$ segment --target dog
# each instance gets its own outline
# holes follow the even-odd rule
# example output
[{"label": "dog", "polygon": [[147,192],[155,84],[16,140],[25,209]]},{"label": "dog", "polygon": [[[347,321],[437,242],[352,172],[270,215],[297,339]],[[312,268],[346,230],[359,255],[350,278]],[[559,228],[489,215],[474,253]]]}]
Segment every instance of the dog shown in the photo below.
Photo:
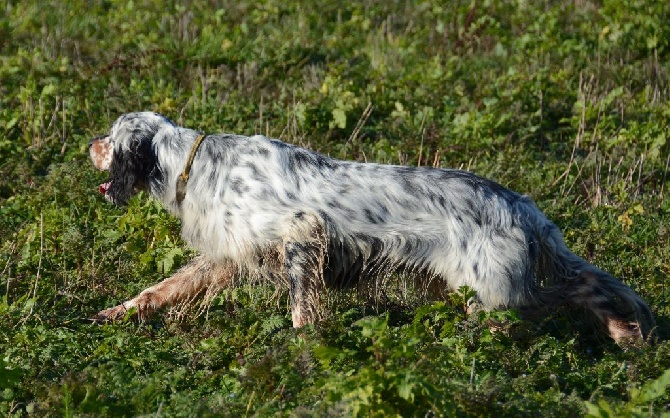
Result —
[{"label": "dog", "polygon": [[625,284],[569,251],[558,228],[536,207],[529,197],[509,190],[499,184],[466,171],[343,161],[259,135],[208,134],[178,126],[163,116],[149,111],[124,114],[113,123],[110,133],[93,139],[89,144],[89,155],[95,167],[109,173],[109,179],[98,188],[107,200],[122,207],[136,191],[144,190],[182,221],[182,238],[200,254],[175,274],[120,305],[99,312],[93,319],[100,322],[120,320],[131,307],[143,319],[159,308],[189,300],[207,290],[220,289],[243,275],[256,275],[288,289],[293,327],[298,328],[321,319],[320,302],[325,288],[346,288],[366,277],[378,277],[393,271],[409,274],[450,291],[466,285],[476,291],[476,303],[484,309],[544,309],[566,303],[590,310],[617,343],[647,338],[655,323],[649,306]]}]

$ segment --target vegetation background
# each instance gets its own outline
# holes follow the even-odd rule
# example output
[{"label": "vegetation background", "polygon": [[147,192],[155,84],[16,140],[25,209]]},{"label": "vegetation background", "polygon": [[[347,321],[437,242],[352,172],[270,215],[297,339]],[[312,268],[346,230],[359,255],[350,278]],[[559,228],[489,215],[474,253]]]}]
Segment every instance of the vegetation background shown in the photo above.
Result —
[{"label": "vegetation background", "polygon": [[[668,124],[670,117],[670,2],[637,0],[455,0],[448,2],[405,0],[342,2],[335,0],[188,1],[0,0],[0,413],[5,416],[268,416],[273,414],[303,416],[670,416],[670,329],[670,196]],[[649,302],[658,318],[659,343],[622,351],[579,312],[564,312],[536,321],[519,321],[514,311],[467,316],[462,307],[470,292],[464,288],[445,301],[429,301],[401,278],[379,298],[343,291],[329,297],[331,314],[318,328],[291,330],[285,292],[261,286],[227,289],[213,304],[169,311],[146,322],[96,326],[86,320],[99,310],[116,304],[170,273],[193,255],[179,239],[179,223],[143,195],[121,210],[103,201],[95,189],[105,179],[87,161],[87,142],[124,112],[155,110],[183,125],[209,132],[262,133],[343,159],[468,169],[529,195],[561,227],[572,250],[621,278]],[[501,332],[490,332],[490,321],[498,321]]]}]

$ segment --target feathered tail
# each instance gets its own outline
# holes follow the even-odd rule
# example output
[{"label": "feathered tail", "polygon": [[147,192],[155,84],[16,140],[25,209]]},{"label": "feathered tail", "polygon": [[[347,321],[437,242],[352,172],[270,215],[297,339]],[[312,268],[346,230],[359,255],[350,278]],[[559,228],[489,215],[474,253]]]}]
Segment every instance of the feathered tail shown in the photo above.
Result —
[{"label": "feathered tail", "polygon": [[534,221],[536,235],[539,242],[540,255],[537,267],[538,277],[546,278],[549,285],[541,290],[538,296],[545,303],[549,304],[562,301],[581,306],[591,311],[604,325],[613,339],[618,343],[633,340],[646,339],[655,327],[654,317],[646,302],[629,287],[616,278],[592,265],[568,249],[558,228],[537,210]]}]

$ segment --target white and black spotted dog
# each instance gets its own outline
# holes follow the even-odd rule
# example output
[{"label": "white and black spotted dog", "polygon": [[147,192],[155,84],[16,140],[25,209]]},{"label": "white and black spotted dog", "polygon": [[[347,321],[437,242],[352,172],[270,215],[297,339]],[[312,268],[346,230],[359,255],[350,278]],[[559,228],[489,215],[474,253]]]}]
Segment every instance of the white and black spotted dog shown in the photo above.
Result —
[{"label": "white and black spotted dog", "polygon": [[561,302],[582,306],[593,312],[617,342],[647,337],[655,322],[647,304],[623,283],[569,251],[558,228],[539,211],[529,197],[515,193],[494,182],[463,171],[340,161],[311,151],[258,135],[249,137],[229,134],[205,134],[178,126],[159,114],[143,112],[122,115],[113,125],[110,133],[90,141],[90,157],[97,169],[109,171],[110,178],[99,189],[110,202],[122,206],[137,190],[145,190],[182,221],[182,237],[201,254],[172,276],[118,306],[100,312],[95,319],[105,321],[120,319],[131,306],[143,318],[158,308],[186,301],[209,289],[219,289],[241,274],[261,276],[288,288],[293,324],[296,328],[318,320],[320,298],[323,287],[345,287],[356,283],[359,279],[399,271],[413,274],[447,290],[466,285],[475,290],[479,304],[487,309],[508,308],[547,308]]}]

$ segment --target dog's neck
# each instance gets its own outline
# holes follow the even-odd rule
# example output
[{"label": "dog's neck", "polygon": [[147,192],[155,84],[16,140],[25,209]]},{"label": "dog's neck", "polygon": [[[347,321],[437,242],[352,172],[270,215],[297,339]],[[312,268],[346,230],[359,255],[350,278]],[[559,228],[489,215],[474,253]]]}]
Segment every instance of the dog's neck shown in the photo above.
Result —
[{"label": "dog's neck", "polygon": [[201,133],[196,139],[194,143],[191,148],[187,161],[182,172],[177,179],[176,186],[176,200],[178,205],[180,206],[186,195],[186,190],[188,181],[190,174],[191,166],[196,153],[200,145],[207,135]]}]

